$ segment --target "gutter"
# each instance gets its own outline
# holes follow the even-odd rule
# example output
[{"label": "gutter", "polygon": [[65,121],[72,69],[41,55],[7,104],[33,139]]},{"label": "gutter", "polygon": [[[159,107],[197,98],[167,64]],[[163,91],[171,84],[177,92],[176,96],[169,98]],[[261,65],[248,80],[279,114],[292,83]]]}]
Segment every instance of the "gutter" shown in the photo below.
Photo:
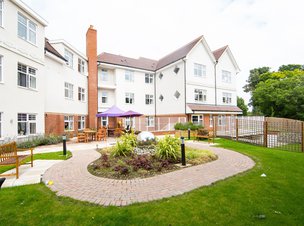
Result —
[{"label": "gutter", "polygon": [[187,112],[186,111],[187,104],[186,101],[186,96],[187,98],[186,92],[187,88],[186,90],[186,59],[184,59],[186,58],[182,59],[184,63],[184,94],[185,108],[185,116]]},{"label": "gutter", "polygon": [[218,63],[218,60],[216,60],[216,62],[214,64],[214,72],[215,86],[215,106],[217,106],[217,81],[216,77],[217,75],[216,71],[216,67]]}]

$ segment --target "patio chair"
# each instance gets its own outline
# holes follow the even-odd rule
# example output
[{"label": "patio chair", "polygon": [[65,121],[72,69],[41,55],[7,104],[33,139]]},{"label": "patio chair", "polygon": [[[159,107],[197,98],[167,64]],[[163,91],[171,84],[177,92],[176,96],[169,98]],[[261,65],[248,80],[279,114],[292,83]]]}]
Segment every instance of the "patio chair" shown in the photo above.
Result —
[{"label": "patio chair", "polygon": [[83,133],[78,133],[77,136],[77,142],[88,142],[88,138],[87,134]]},{"label": "patio chair", "polygon": [[103,127],[99,129],[97,133],[97,141],[101,141],[102,140],[106,141],[107,137],[107,132],[106,128]]}]

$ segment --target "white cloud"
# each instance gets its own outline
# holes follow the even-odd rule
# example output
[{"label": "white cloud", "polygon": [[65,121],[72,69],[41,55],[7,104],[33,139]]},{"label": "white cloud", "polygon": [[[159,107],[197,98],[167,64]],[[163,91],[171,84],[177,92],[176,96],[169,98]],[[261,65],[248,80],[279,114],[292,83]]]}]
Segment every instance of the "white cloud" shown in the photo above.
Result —
[{"label": "white cloud", "polygon": [[158,59],[202,34],[204,35],[212,50],[228,44],[229,45],[242,71],[238,76],[238,93],[248,100],[249,96],[241,91],[249,74],[249,70],[256,67],[269,66],[275,71],[281,64],[296,63],[303,64],[304,34],[301,30],[304,19],[303,9],[304,3],[300,0],[279,1],[273,0],[152,0],[99,0],[74,1],[70,0],[61,1],[57,0],[23,0],[49,22],[46,32],[47,37],[51,39],[63,38],[81,51],[85,53],[85,33],[90,24],[94,25],[98,31],[98,50],[134,57],[143,56]]}]

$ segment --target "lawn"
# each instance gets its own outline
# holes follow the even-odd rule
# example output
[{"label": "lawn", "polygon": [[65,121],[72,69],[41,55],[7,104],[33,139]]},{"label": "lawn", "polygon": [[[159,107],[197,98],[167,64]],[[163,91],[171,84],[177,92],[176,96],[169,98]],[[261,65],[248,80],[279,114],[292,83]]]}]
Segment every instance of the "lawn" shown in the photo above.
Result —
[{"label": "lawn", "polygon": [[[247,172],[216,183],[211,186],[200,188],[186,194],[175,197],[147,203],[140,203],[125,207],[104,207],[57,196],[42,184],[3,189],[0,192],[0,219],[1,225],[216,225],[298,225],[303,225],[304,219],[304,154],[270,149],[224,140],[217,140],[220,146],[240,152],[252,157],[256,162],[255,168]],[[260,177],[263,172],[268,177]]]},{"label": "lawn", "polygon": [[[56,152],[44,153],[34,154],[34,160],[64,160],[69,159],[72,155],[73,154],[69,151],[67,151],[67,155],[65,156],[64,156],[62,151],[58,151],[60,152]],[[6,172],[6,171],[11,169],[15,167],[13,166],[0,166],[0,174]],[[30,157],[29,157],[24,160],[25,162],[29,162],[30,161]]]}]

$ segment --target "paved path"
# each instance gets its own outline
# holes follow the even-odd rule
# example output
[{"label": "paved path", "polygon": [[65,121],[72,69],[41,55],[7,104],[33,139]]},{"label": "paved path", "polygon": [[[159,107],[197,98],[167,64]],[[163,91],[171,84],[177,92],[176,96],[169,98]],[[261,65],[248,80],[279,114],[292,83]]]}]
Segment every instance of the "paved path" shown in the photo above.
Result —
[{"label": "paved path", "polygon": [[185,145],[211,150],[219,156],[218,160],[206,164],[195,166],[145,179],[119,180],[110,179],[97,177],[92,175],[87,171],[87,167],[91,162],[100,157],[100,154],[93,149],[79,150],[73,151],[73,157],[66,161],[57,164],[50,168],[44,175],[43,181],[51,180],[55,183],[49,187],[60,196],[67,196],[76,199],[90,202],[106,206],[110,205],[121,206],[127,205],[138,202],[144,202],[179,195],[197,188],[203,186],[209,185],[215,182],[245,171],[251,168],[256,164],[248,157],[233,151],[223,149],[214,147],[198,142],[189,142]]}]

